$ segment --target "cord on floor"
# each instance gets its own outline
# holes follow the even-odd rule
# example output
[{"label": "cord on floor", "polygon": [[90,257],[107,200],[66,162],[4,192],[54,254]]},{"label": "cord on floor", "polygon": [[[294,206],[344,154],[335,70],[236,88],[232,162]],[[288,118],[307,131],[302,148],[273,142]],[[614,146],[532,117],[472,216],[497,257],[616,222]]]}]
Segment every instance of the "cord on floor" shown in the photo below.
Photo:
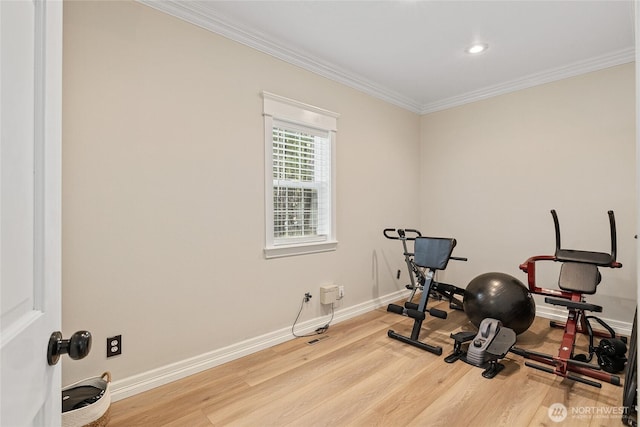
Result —
[{"label": "cord on floor", "polygon": [[334,317],[334,303],[331,304],[331,317],[329,321],[323,326],[316,329],[313,333],[302,335],[297,335],[294,330],[295,326],[299,319],[301,313],[304,306],[305,298],[303,298],[300,309],[292,326],[291,331],[294,337],[309,337],[326,333],[329,328],[330,324]]}]

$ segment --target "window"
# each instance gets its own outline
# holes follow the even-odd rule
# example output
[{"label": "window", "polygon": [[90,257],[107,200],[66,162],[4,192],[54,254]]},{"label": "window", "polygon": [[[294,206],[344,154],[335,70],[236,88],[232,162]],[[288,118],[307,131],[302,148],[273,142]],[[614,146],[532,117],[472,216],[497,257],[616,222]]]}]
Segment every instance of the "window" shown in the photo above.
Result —
[{"label": "window", "polygon": [[337,245],[335,231],[335,170],[334,166],[337,114],[269,93],[263,91],[265,130],[265,171],[266,239],[265,256],[269,258],[335,250]]}]

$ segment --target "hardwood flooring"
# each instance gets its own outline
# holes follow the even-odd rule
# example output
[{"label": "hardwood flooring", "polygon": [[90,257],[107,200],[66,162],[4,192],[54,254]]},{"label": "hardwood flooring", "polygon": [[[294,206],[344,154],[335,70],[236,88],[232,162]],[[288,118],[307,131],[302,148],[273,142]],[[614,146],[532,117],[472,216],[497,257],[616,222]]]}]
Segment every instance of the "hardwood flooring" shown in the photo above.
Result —
[{"label": "hardwood flooring", "polygon": [[[318,343],[311,345],[307,343],[311,338],[299,338],[112,404],[110,427],[131,426],[203,427],[208,426],[543,426],[622,426],[620,412],[623,388],[605,383],[600,389],[525,367],[523,358],[510,353],[504,360],[505,369],[492,380],[481,377],[482,370],[459,361],[449,365],[442,360],[454,349],[450,332],[474,329],[462,312],[449,310],[449,319],[428,318],[423,327],[420,340],[443,347],[443,356],[438,356],[386,337],[389,328],[409,336],[413,321],[382,308],[332,326]],[[537,318],[529,330],[519,336],[517,346],[527,349],[556,355],[563,330],[549,328],[549,320]],[[548,415],[549,407],[560,402],[567,408],[566,420],[556,424]],[[586,351],[587,339],[580,337],[576,347],[582,352]],[[439,308],[447,309],[443,302]]]}]

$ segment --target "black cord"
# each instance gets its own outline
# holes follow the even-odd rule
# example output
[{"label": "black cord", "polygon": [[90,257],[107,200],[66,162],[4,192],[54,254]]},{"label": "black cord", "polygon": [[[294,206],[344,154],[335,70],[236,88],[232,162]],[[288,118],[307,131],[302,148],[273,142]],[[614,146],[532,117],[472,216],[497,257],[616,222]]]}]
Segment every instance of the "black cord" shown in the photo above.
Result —
[{"label": "black cord", "polygon": [[334,317],[334,303],[331,304],[332,311],[330,320],[323,326],[316,329],[313,333],[302,335],[297,335],[294,331],[295,326],[298,321],[303,308],[306,297],[304,297],[301,304],[300,309],[292,326],[291,331],[294,337],[310,337],[321,334],[325,333],[329,328],[330,324]]}]

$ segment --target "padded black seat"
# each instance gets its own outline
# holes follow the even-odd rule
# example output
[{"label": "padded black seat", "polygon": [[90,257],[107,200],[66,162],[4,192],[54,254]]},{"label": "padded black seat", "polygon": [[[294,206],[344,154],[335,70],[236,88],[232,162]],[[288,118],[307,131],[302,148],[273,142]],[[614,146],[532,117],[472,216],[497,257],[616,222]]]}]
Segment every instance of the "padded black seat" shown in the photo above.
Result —
[{"label": "padded black seat", "polygon": [[557,261],[561,261],[591,264],[599,266],[608,266],[615,260],[609,253],[594,252],[566,249],[560,249],[556,251]]},{"label": "padded black seat", "polygon": [[597,285],[600,283],[601,277],[597,266],[593,264],[587,264],[576,262],[564,262],[561,267],[558,283],[559,288],[563,290],[585,294],[596,294]]},{"label": "padded black seat", "polygon": [[[564,262],[561,268],[558,285],[562,290],[583,294],[595,294],[596,290],[601,278],[597,265],[574,262]],[[578,302],[565,299],[558,299],[546,297],[545,302],[549,304],[563,306],[572,309],[598,312],[602,312],[602,307],[596,305],[583,302]]]}]

